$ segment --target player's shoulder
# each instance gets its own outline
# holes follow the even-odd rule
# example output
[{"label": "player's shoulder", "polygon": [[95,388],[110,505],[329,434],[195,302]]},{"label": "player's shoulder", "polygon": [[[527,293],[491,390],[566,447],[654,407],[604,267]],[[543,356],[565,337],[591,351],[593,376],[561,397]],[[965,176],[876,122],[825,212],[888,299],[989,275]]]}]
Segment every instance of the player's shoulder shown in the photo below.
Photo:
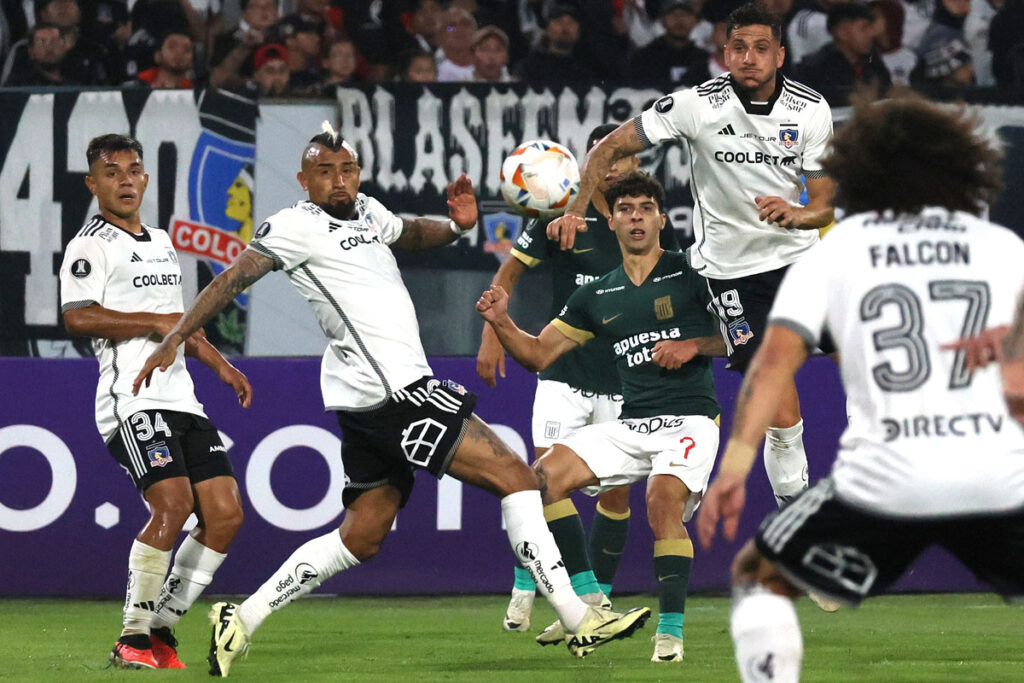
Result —
[{"label": "player's shoulder", "polygon": [[389,209],[380,201],[374,197],[365,194],[360,192],[357,195],[355,202],[356,215],[361,216],[370,215],[377,219],[393,214],[393,212]]},{"label": "player's shoulder", "polygon": [[732,93],[732,82],[729,73],[723,73],[696,86],[679,92],[682,94],[701,100],[708,100],[717,95],[720,97],[724,94],[728,94]]},{"label": "player's shoulder", "polygon": [[789,95],[799,101],[805,102],[809,105],[817,105],[810,110],[813,110],[823,105],[827,108],[828,106],[823,95],[812,88],[800,82],[784,76],[782,78],[782,92]]}]

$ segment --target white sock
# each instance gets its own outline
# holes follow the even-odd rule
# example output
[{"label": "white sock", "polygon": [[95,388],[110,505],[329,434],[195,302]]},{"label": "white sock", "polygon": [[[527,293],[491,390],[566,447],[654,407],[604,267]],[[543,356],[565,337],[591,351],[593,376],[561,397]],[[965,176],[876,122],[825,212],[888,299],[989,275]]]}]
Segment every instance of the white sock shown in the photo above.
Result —
[{"label": "white sock", "polygon": [[509,539],[516,556],[531,575],[539,592],[547,598],[567,631],[575,632],[585,617],[588,607],[575,593],[554,538],[547,526],[544,516],[540,492],[534,489],[511,494],[501,499],[502,514]]},{"label": "white sock", "polygon": [[360,563],[343,544],[339,533],[337,529],[311,540],[299,547],[255,593],[243,602],[238,611],[239,619],[250,636],[271,613],[282,608],[294,600],[307,594],[319,587],[321,583],[340,571],[356,566]]},{"label": "white sock", "polygon": [[767,430],[763,452],[766,472],[779,506],[791,499],[808,487],[808,469],[807,458],[802,441],[803,425],[802,420],[795,425],[787,428],[771,427]]},{"label": "white sock", "polygon": [[791,600],[758,587],[752,591],[735,598],[731,614],[731,630],[740,677],[743,683],[765,682],[786,683],[799,681],[803,652],[802,637],[795,609]]},{"label": "white sock", "polygon": [[187,535],[174,557],[174,564],[161,590],[151,624],[151,628],[167,627],[172,629],[211,582],[215,573],[225,559],[226,554],[217,552],[197,541],[192,535]]},{"label": "white sock", "polygon": [[137,634],[149,634],[151,621],[171,557],[171,551],[161,551],[135,539],[130,550],[128,565],[128,580],[125,603],[123,611],[123,625],[122,636]]}]

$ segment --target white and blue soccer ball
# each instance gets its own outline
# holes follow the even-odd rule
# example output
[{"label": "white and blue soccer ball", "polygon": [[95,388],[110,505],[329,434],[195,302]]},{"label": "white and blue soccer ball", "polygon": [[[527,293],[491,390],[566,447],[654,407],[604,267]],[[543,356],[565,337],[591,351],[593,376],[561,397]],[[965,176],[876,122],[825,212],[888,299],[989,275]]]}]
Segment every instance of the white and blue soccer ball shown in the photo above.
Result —
[{"label": "white and blue soccer ball", "polygon": [[549,140],[542,139],[525,142],[518,147],[503,161],[500,178],[500,189],[505,200],[519,212],[532,217],[554,217],[562,214],[579,192],[580,180],[579,166],[573,154],[564,146]]}]

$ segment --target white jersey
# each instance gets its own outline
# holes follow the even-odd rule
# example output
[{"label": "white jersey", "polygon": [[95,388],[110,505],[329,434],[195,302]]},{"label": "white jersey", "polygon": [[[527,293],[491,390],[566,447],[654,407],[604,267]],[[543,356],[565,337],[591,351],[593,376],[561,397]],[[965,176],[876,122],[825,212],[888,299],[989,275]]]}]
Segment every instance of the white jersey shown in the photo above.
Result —
[{"label": "white jersey", "polygon": [[1024,506],[1024,431],[1008,414],[996,365],[972,374],[964,369],[964,353],[940,349],[942,344],[1012,321],[1018,293],[1024,285],[1024,243],[1009,230],[964,213],[930,207],[919,214],[894,218],[861,213],[843,220],[819,246],[787,271],[768,321],[797,331],[812,347],[827,329],[837,344],[850,417],[833,471],[837,494],[846,501],[886,516],[922,517],[1001,512]]},{"label": "white jersey", "polygon": [[791,65],[797,65],[810,55],[816,52],[833,40],[827,29],[827,13],[816,7],[799,10],[794,15],[787,28],[787,51],[786,60]]},{"label": "white jersey", "polygon": [[389,245],[402,235],[403,221],[374,199],[359,192],[356,201],[356,216],[350,220],[334,219],[310,201],[302,201],[273,215],[257,229],[251,248],[275,260],[275,269],[283,269],[314,311],[322,329],[330,340],[321,363],[321,390],[327,410],[369,410],[382,406],[395,391],[431,373],[422,346],[414,308]]},{"label": "white jersey", "polygon": [[[175,250],[166,231],[143,226],[141,235],[133,234],[106,221],[98,215],[87,223],[67,246],[60,272],[62,312],[97,304],[107,309],[125,313],[180,313],[184,312],[181,285],[182,276]],[[139,410],[160,409],[189,413],[205,417],[202,406],[195,397],[193,383],[185,365],[183,346],[179,348],[175,360],[166,372],[154,372],[149,386],[141,385],[138,396],[132,396],[132,383],[149,356],[157,348],[157,342],[142,336],[121,341],[93,338],[92,345],[99,363],[100,375],[96,393],[95,416],[98,430],[105,441],[109,442],[124,421]]]},{"label": "white jersey", "polygon": [[774,270],[790,264],[819,241],[818,230],[785,229],[759,219],[755,196],[778,196],[792,204],[798,204],[803,187],[800,175],[823,176],[821,163],[832,135],[832,116],[828,105],[820,94],[779,74],[774,96],[766,103],[751,102],[726,73],[697,87],[664,96],[638,118],[641,138],[652,144],[673,140],[686,140],[689,148],[691,184],[694,205],[693,226],[695,242],[689,249],[690,262],[695,270],[710,279],[731,279]]}]

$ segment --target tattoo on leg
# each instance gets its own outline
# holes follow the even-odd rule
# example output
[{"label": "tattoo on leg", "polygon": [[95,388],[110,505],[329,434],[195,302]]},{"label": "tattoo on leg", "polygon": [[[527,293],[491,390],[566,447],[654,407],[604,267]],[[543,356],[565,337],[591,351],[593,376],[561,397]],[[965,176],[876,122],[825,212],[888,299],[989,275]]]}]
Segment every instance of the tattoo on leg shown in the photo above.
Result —
[{"label": "tattoo on leg", "polygon": [[469,427],[467,431],[467,436],[475,440],[485,442],[493,453],[497,456],[501,457],[506,456],[517,457],[483,422],[475,418],[469,418]]}]

